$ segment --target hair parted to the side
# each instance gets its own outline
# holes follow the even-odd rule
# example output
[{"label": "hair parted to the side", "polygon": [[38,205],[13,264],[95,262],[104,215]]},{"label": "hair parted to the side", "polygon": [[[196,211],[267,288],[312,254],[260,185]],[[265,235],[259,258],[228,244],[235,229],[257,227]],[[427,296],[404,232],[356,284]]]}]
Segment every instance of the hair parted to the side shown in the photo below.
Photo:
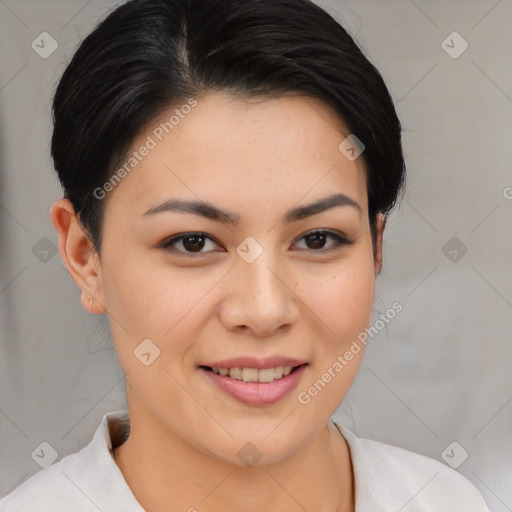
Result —
[{"label": "hair parted to the side", "polygon": [[323,100],[335,111],[348,130],[364,143],[370,225],[375,242],[377,213],[387,214],[397,202],[405,183],[405,167],[401,143],[401,127],[392,99],[380,74],[364,55],[346,30],[328,13],[310,0],[130,0],[110,13],[82,42],[60,79],[53,100],[54,129],[51,144],[51,155],[66,197],[70,200],[83,228],[90,237],[96,251],[100,254],[105,201],[97,199],[93,192],[111,177],[137,137],[152,121],[170,108],[212,91],[225,91],[244,98],[274,98],[291,92]]}]

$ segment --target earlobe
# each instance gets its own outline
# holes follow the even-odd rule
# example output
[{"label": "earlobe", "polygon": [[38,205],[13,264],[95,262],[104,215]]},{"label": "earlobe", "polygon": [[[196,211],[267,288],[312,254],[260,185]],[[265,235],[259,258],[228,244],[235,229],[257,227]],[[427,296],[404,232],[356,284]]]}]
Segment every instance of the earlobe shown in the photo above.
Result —
[{"label": "earlobe", "polygon": [[62,198],[55,201],[50,211],[51,220],[58,234],[60,255],[71,277],[82,293],[82,305],[86,310],[96,314],[106,313],[106,309],[103,305],[104,303],[102,286],[100,277],[97,271],[99,267],[99,258],[90,240],[78,222],[71,202],[67,199]]},{"label": "earlobe", "polygon": [[377,216],[376,224],[377,226],[376,247],[375,262],[375,275],[377,276],[381,273],[383,258],[383,235],[386,223],[386,216],[380,212]]}]

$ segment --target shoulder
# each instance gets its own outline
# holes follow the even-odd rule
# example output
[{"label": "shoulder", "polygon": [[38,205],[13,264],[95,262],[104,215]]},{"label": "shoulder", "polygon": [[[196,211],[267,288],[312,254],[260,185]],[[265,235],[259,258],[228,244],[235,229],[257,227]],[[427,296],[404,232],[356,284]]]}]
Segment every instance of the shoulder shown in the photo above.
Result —
[{"label": "shoulder", "polygon": [[90,502],[86,503],[87,499],[79,487],[74,481],[73,476],[76,472],[85,470],[82,452],[78,452],[67,456],[51,466],[36,473],[0,501],[0,512],[26,512],[30,510],[39,512],[73,510],[93,510],[97,512],[97,508]]},{"label": "shoulder", "polygon": [[466,478],[455,470],[436,460],[401,448],[377,441],[358,437],[347,428],[337,425],[349,445],[354,473],[358,511],[370,511],[376,504],[380,504],[379,510],[416,510],[424,512],[458,512],[462,510],[466,512],[489,512],[484,500],[474,485]]},{"label": "shoulder", "polygon": [[116,411],[105,415],[91,442],[78,452],[64,457],[58,462],[36,473],[0,501],[0,512],[90,512],[121,510],[125,512],[139,512],[143,511],[128,486],[111,453],[112,443],[116,446],[123,441],[127,434],[129,426],[129,419],[127,411]]}]

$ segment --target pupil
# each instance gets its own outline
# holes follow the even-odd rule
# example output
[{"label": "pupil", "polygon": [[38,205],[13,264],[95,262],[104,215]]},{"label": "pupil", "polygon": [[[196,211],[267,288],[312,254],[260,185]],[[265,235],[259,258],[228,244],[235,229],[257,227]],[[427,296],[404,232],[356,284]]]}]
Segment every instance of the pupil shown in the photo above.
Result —
[{"label": "pupil", "polygon": [[[324,246],[325,242],[326,234],[324,233],[315,233],[310,235],[309,234],[308,239],[309,241],[313,240],[313,247],[309,247],[312,248],[321,248]],[[307,244],[310,245],[312,244]]]},{"label": "pupil", "polygon": [[[191,235],[193,236],[189,236],[183,240],[183,244],[186,249],[191,251],[192,252],[198,252],[203,248],[204,244],[204,236],[200,235]],[[189,242],[192,241],[191,243]]]}]

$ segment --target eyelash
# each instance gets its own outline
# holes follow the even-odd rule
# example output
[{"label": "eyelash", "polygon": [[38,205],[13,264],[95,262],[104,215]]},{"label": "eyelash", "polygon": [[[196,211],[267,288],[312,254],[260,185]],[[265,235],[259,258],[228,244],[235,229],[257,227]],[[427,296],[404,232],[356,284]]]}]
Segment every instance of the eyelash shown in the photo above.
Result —
[{"label": "eyelash", "polygon": [[[220,245],[220,244],[211,237],[202,232],[191,232],[173,236],[161,244],[161,248],[171,253],[177,254],[189,259],[204,257],[203,255],[208,253],[209,251],[193,253],[174,249],[170,247],[180,241],[197,236],[203,237]],[[354,243],[343,236],[331,231],[325,230],[317,230],[306,233],[298,240],[301,240],[313,235],[323,234],[336,240],[337,243],[326,249],[321,249],[317,250],[313,249],[298,249],[301,250],[310,251],[314,253],[325,253],[344,246],[353,244]]]}]

